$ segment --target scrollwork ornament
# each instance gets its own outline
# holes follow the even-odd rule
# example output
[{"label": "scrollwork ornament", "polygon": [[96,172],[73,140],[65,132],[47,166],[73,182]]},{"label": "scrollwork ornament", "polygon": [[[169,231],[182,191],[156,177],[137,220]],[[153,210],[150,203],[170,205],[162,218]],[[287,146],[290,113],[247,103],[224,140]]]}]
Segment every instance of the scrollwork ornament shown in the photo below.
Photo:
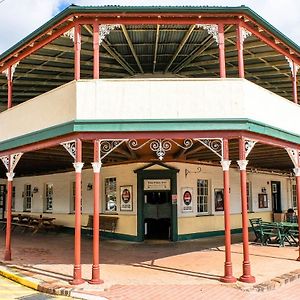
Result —
[{"label": "scrollwork ornament", "polygon": [[63,36],[70,38],[74,43],[75,39],[75,29],[73,26],[71,29],[63,33]]},{"label": "scrollwork ornament", "polygon": [[245,156],[247,159],[247,157],[250,153],[254,147],[257,142],[258,141],[249,140],[245,140],[244,143]]},{"label": "scrollwork ornament", "polygon": [[252,35],[252,33],[246,29],[242,27],[241,28],[241,41],[243,44],[245,40]]},{"label": "scrollwork ornament", "polygon": [[109,139],[107,140],[99,140],[99,160],[101,163],[103,159],[118,147],[124,142],[128,140],[126,139]]},{"label": "scrollwork ornament", "polygon": [[213,152],[222,159],[223,159],[223,140],[220,138],[206,139],[196,138],[198,139],[193,139],[198,141],[205,146],[210,150]]},{"label": "scrollwork ornament", "polygon": [[117,28],[120,28],[121,25],[119,24],[101,24],[99,27],[99,44],[101,44],[104,40],[108,34],[110,34],[111,31]]},{"label": "scrollwork ornament", "polygon": [[6,169],[9,170],[9,156],[4,156],[0,157],[0,158],[2,161]]},{"label": "scrollwork ornament", "polygon": [[202,28],[206,30],[209,35],[213,35],[212,36],[218,45],[219,45],[218,27],[218,25],[216,24],[198,24],[196,25],[198,28]]},{"label": "scrollwork ornament", "polygon": [[66,142],[61,143],[61,144],[74,159],[76,159],[76,141],[74,140]]}]

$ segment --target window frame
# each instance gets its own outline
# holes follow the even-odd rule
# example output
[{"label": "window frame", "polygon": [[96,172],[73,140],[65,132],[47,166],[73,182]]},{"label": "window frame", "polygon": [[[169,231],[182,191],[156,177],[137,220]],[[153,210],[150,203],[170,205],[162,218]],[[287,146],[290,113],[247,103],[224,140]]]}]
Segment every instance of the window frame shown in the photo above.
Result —
[{"label": "window frame", "polygon": [[[117,177],[115,176],[111,176],[109,177],[105,177],[104,180],[103,185],[104,183],[104,211],[107,213],[114,213],[118,212],[117,192]],[[114,179],[115,182],[114,187],[114,191],[109,193],[115,194],[114,195],[115,209],[111,210],[107,209],[108,205],[108,201],[107,186],[106,184],[107,180],[112,180],[110,179]]]},{"label": "window frame", "polygon": [[[210,184],[208,179],[200,178],[198,178],[197,181],[197,185],[196,202],[196,211],[197,215],[209,215],[211,212],[210,193]],[[207,187],[201,187],[205,189],[206,189],[207,193],[206,195],[199,195],[199,190],[202,188],[198,186],[199,181],[205,181],[207,185],[205,186]],[[200,211],[201,204],[199,204],[200,201],[200,197],[206,197],[207,202],[206,200],[207,211]],[[204,206],[203,204],[202,206]]]},{"label": "window frame", "polygon": [[[33,196],[32,193],[31,184],[28,183],[24,184],[23,197],[23,211],[26,212],[31,212],[32,208],[32,200]],[[30,208],[28,207],[28,203],[30,203]],[[28,188],[29,187],[31,188]]]},{"label": "window frame", "polygon": [[[43,211],[47,213],[52,213],[53,211],[53,201],[54,187],[53,183],[45,183],[44,186],[44,207]],[[51,197],[51,208],[48,208],[48,202]],[[50,194],[48,186],[51,186],[52,191]]]}]

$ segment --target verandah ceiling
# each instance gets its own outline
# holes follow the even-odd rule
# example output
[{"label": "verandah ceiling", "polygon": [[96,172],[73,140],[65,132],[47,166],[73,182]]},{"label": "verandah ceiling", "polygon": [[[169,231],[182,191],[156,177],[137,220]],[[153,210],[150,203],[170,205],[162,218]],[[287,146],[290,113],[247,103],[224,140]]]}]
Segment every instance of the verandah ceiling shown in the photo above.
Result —
[{"label": "verandah ceiling", "polygon": [[[102,44],[100,50],[100,78],[124,78],[145,76],[158,77],[169,76],[199,78],[219,78],[218,46],[212,36],[205,30],[194,25],[175,25],[124,25],[111,31]],[[65,36],[61,36],[21,61],[17,67],[14,76],[13,103],[17,104],[39,95],[72,80],[74,76],[74,50],[73,41]],[[292,101],[292,91],[291,70],[285,57],[252,35],[244,41],[245,78]],[[81,78],[93,78],[93,52],[92,29],[91,25],[83,25],[82,30],[81,71]],[[228,77],[238,77],[238,65],[236,45],[236,27],[232,25],[225,25],[226,66]],[[3,73],[0,77],[0,106],[5,107],[7,99],[7,80]],[[300,97],[300,87],[298,93]]]}]

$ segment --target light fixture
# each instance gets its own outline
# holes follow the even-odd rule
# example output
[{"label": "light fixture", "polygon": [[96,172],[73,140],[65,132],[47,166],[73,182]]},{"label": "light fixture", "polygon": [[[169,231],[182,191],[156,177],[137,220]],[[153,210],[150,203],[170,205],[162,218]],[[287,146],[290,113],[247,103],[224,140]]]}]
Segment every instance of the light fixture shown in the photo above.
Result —
[{"label": "light fixture", "polygon": [[34,187],[32,191],[32,193],[38,193],[39,189],[38,191],[38,187]]},{"label": "light fixture", "polygon": [[87,189],[88,191],[93,189],[93,184],[92,183],[88,183],[87,185]]},{"label": "light fixture", "polygon": [[201,172],[201,167],[197,167],[197,171],[191,171],[187,169],[185,169],[185,178],[186,178],[188,174],[197,174]]}]

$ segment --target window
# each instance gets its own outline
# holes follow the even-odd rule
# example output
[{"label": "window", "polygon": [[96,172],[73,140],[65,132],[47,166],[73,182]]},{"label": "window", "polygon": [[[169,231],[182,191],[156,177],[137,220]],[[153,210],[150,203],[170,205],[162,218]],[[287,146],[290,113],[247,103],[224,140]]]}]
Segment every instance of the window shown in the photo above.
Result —
[{"label": "window", "polygon": [[30,211],[31,209],[32,202],[32,198],[31,185],[29,184],[25,184],[24,187],[23,197],[23,201],[24,207],[23,205],[24,211]]},{"label": "window", "polygon": [[292,206],[293,208],[297,208],[297,197],[296,188],[296,184],[292,184]]},{"label": "window", "polygon": [[252,192],[251,183],[249,182],[246,183],[247,197],[247,209],[248,211],[252,211]]},{"label": "window", "polygon": [[105,210],[108,211],[115,211],[117,210],[116,193],[116,178],[114,177],[110,177],[112,178],[105,178]]},{"label": "window", "polygon": [[14,185],[12,188],[12,210],[15,211],[15,202],[16,190]]},{"label": "window", "polygon": [[197,182],[197,212],[200,213],[208,213],[208,180],[198,179]]},{"label": "window", "polygon": [[45,184],[44,205],[44,211],[49,212],[51,212],[53,209],[53,184]]}]

